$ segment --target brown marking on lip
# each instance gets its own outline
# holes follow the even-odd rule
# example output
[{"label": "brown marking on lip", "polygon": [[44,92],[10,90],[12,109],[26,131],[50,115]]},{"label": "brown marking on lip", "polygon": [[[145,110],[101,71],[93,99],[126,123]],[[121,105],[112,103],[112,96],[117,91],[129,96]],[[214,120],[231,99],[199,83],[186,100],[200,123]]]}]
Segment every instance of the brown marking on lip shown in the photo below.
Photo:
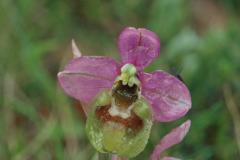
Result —
[{"label": "brown marking on lip", "polygon": [[127,86],[129,85],[124,85],[123,86],[122,81],[117,81],[119,82],[116,82],[112,90],[112,94],[115,99],[116,106],[117,104],[118,106],[123,108],[127,108],[138,99],[138,90],[139,90],[137,86],[138,85],[134,85],[131,87]]},{"label": "brown marking on lip", "polygon": [[108,121],[119,123],[123,125],[127,128],[129,128],[133,130],[134,131],[139,131],[143,126],[143,120],[139,117],[133,112],[131,112],[131,116],[130,117],[125,119],[119,116],[111,116],[108,111],[110,107],[110,105],[106,106],[102,106],[97,108],[95,113],[98,119],[103,123],[110,122]]}]

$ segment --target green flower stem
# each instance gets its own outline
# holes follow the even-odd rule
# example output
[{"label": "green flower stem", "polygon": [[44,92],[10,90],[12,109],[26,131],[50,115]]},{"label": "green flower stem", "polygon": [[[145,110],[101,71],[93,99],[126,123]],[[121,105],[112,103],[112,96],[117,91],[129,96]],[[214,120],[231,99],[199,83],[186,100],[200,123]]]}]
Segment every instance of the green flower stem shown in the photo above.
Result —
[{"label": "green flower stem", "polygon": [[98,160],[111,160],[111,155],[107,153],[98,153]]},{"label": "green flower stem", "polygon": [[128,160],[128,158],[124,158],[118,157],[118,160]]},{"label": "green flower stem", "polygon": [[[98,153],[98,160],[112,160],[112,158],[114,155],[106,153]],[[120,157],[117,156],[117,158],[116,156],[114,160],[130,160],[128,158]]]},{"label": "green flower stem", "polygon": [[117,156],[117,159],[113,159],[116,160],[130,160],[128,158],[120,157]]}]

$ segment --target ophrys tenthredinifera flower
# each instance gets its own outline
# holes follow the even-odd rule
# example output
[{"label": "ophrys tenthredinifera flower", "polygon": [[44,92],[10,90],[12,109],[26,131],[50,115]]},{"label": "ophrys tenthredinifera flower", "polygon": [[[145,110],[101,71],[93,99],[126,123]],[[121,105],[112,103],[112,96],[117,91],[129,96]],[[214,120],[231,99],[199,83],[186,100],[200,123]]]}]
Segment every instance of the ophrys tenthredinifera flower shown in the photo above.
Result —
[{"label": "ophrys tenthredinifera flower", "polygon": [[[74,42],[73,47],[74,58],[70,63],[65,66],[64,70],[58,74],[59,82],[66,93],[80,101],[83,105],[84,109],[87,114],[87,122],[86,126],[87,134],[91,143],[99,152],[116,154],[116,155],[129,158],[134,157],[144,150],[148,140],[153,122],[168,122],[176,120],[185,115],[191,107],[191,96],[185,84],[175,77],[163,71],[159,70],[152,73],[146,73],[142,70],[153,61],[160,54],[160,41],[156,34],[146,29],[136,29],[132,27],[128,27],[121,32],[118,41],[118,45],[122,60],[120,64],[110,57],[94,56],[82,56]],[[190,127],[190,121],[188,120],[165,136],[156,147],[151,155],[151,159],[155,160],[159,159],[161,152],[175,144],[179,143],[187,133]],[[166,159],[170,159],[170,157],[163,157]]]}]

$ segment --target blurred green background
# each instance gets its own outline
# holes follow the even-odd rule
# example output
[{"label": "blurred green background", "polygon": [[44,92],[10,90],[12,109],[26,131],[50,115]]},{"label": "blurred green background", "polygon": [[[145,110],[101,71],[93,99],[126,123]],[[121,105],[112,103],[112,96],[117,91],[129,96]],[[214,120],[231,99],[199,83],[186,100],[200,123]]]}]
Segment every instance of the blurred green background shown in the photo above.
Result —
[{"label": "blurred green background", "polygon": [[175,122],[156,124],[153,128],[150,140],[144,152],[139,155],[136,160],[148,159],[152,149],[166,133],[187,119],[192,119],[192,125],[189,133],[181,144],[177,145],[166,151],[164,155],[176,156],[185,160],[240,160],[240,0],[234,0],[97,0],[86,1],[80,0],[43,0],[39,1],[27,0],[0,0],[0,160],[92,160],[97,155],[87,139],[84,130],[84,117],[80,103],[66,96],[58,85],[56,76],[58,71],[72,58],[70,41],[74,38],[84,55],[105,55],[119,59],[116,40],[119,33],[125,26],[145,27],[157,33],[161,40],[161,56],[145,70],[150,71],[162,69],[172,73],[180,73],[191,92],[193,104],[190,112],[183,118]]}]

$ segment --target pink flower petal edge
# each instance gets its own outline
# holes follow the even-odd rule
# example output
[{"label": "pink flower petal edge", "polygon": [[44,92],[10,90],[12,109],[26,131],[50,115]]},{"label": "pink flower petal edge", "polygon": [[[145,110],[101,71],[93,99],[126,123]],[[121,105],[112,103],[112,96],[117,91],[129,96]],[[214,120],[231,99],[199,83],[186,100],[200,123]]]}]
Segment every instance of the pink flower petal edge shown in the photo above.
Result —
[{"label": "pink flower petal edge", "polygon": [[118,40],[118,48],[119,48],[123,63],[129,63],[134,64],[137,68],[139,70],[143,70],[143,68],[150,64],[158,55],[159,57],[160,49],[160,41],[157,35],[154,33],[146,29],[141,28],[137,29],[132,27],[126,27],[120,34]]},{"label": "pink flower petal edge", "polygon": [[[159,144],[155,147],[150,159],[153,160],[159,160],[162,152],[174,145],[180,143],[186,135],[187,134],[189,130],[191,125],[191,121],[189,120],[188,120],[178,127],[174,129],[161,140]],[[165,157],[165,159],[166,160],[166,158],[171,158],[169,157]]]},{"label": "pink flower petal edge", "polygon": [[116,77],[119,73],[119,67],[117,63],[113,59],[106,57],[95,57],[84,56],[77,58],[73,59],[70,63],[66,65],[63,71],[58,73],[58,79],[60,83],[61,86],[67,94],[73,97],[83,103],[87,105],[89,104],[98,93],[105,89],[109,89],[111,88]]},{"label": "pink flower petal edge", "polygon": [[140,80],[142,85],[142,95],[148,100],[152,107],[154,115],[154,120],[161,122],[167,122],[175,120],[185,115],[191,107],[191,97],[188,88],[178,79],[174,76],[171,75],[163,71],[158,70],[152,73],[146,73],[142,72],[138,74]]}]

